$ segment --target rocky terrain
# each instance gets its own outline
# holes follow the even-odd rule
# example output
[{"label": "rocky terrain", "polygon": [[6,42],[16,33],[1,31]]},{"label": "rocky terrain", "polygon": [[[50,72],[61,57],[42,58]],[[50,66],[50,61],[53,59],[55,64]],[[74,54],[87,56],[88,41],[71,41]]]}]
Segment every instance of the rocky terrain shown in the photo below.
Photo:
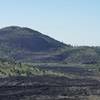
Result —
[{"label": "rocky terrain", "polygon": [[18,61],[25,62],[55,62],[72,63],[89,64],[93,64],[100,63],[100,47],[96,47],[82,46],[76,47],[69,45],[65,44],[54,39],[37,31],[33,30],[29,28],[16,26],[10,26],[8,27],[7,27],[0,29],[0,58],[4,58]]},{"label": "rocky terrain", "polygon": [[59,77],[41,76],[36,76],[32,77],[12,77],[8,78],[0,79],[0,99],[3,100],[90,100],[89,97],[93,95],[99,96],[100,94],[100,82],[96,80],[90,79],[70,79],[63,77]]},{"label": "rocky terrain", "polygon": [[0,100],[100,100],[100,47],[96,47],[82,46],[76,47],[69,45],[65,44],[54,39],[39,32],[25,27],[11,26],[0,29]]}]

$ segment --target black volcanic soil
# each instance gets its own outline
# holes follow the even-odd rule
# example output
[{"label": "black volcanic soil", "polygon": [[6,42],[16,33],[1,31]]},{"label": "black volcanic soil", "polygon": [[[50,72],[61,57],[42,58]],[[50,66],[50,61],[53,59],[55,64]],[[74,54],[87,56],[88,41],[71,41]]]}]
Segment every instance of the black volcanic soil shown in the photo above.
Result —
[{"label": "black volcanic soil", "polygon": [[4,78],[0,78],[0,100],[89,100],[87,99],[76,99],[76,97],[81,96],[83,97],[91,95],[100,95],[100,82],[96,80],[90,79],[70,79],[63,77],[59,77],[41,76],[36,76],[32,77],[14,77]]}]

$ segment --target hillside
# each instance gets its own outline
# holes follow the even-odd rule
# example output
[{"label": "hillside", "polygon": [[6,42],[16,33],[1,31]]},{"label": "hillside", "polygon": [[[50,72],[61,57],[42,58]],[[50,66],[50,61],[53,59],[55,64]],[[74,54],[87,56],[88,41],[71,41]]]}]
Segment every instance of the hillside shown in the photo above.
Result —
[{"label": "hillside", "polygon": [[58,40],[54,40],[54,39],[42,34],[42,33],[39,32],[28,28],[22,27],[23,28],[16,26],[10,26],[12,27],[7,27],[0,30],[0,41],[5,43],[6,45],[12,47],[10,48],[14,48],[26,50],[34,52],[38,52],[42,51],[41,52],[43,51],[55,49],[58,47],[62,47],[66,45],[62,43],[57,41]]},{"label": "hillside", "polygon": [[0,58],[4,58],[13,60],[17,61],[26,62],[57,62],[70,63],[87,64],[93,64],[100,63],[100,47],[90,47],[86,46],[80,47],[74,47],[70,45],[65,44],[54,39],[39,32],[31,29],[30,28],[14,26],[9,26],[11,27],[7,27],[0,29]]},{"label": "hillside", "polygon": [[93,68],[86,65],[82,66],[78,66],[72,65],[74,66],[68,66],[67,64],[56,66],[50,64],[50,66],[47,65],[47,64],[39,66],[37,66],[32,63],[33,64],[23,63],[18,63],[5,59],[0,59],[0,100],[100,100],[100,71],[98,66]]},{"label": "hillside", "polygon": [[39,32],[25,27],[12,26],[0,29],[0,100],[100,100],[100,47],[94,47],[82,46],[76,47],[69,45],[65,44],[54,39]]},{"label": "hillside", "polygon": [[[11,59],[21,60],[25,59],[26,60],[29,58],[34,59],[39,56],[43,58],[42,54],[48,55],[44,52],[51,52],[57,50],[58,48],[62,48],[66,46],[65,44],[58,41],[39,32],[25,27],[11,26],[9,27],[8,27],[0,29],[0,57],[9,58],[9,59],[13,58]],[[36,55],[37,53],[36,57],[33,57],[35,52]],[[37,54],[39,53],[40,55]]]}]

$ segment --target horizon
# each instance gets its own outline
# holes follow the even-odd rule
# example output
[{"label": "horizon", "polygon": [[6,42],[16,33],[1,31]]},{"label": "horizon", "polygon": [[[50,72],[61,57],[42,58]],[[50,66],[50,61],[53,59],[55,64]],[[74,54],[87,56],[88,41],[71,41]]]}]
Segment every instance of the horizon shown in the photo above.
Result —
[{"label": "horizon", "polygon": [[8,0],[10,1],[2,0],[0,4],[0,10],[2,14],[2,16],[0,16],[0,23],[1,21],[0,27],[3,28],[9,26],[16,26],[27,27],[38,31],[55,39],[65,43],[68,44],[70,44],[74,46],[100,46],[100,33],[99,35],[100,31],[99,27],[100,25],[100,14],[99,10],[100,10],[99,4],[100,6],[100,1],[98,0],[86,0],[82,1],[78,0],[69,0],[71,1],[63,0],[43,0],[45,1],[37,0],[32,0],[28,1],[22,0]]}]

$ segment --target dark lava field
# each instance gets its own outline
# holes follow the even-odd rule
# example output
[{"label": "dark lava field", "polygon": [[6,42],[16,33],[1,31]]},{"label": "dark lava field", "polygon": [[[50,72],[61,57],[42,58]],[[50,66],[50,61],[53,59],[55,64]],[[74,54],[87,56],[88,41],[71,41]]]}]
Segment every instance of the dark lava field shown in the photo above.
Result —
[{"label": "dark lava field", "polygon": [[[33,77],[16,77],[4,78],[0,78],[0,100],[91,100],[93,99],[89,99],[92,95],[99,96],[100,94],[100,82],[96,80],[90,79],[69,79],[64,77],[40,76],[35,76]],[[94,100],[98,100],[100,99],[96,99]]]}]

